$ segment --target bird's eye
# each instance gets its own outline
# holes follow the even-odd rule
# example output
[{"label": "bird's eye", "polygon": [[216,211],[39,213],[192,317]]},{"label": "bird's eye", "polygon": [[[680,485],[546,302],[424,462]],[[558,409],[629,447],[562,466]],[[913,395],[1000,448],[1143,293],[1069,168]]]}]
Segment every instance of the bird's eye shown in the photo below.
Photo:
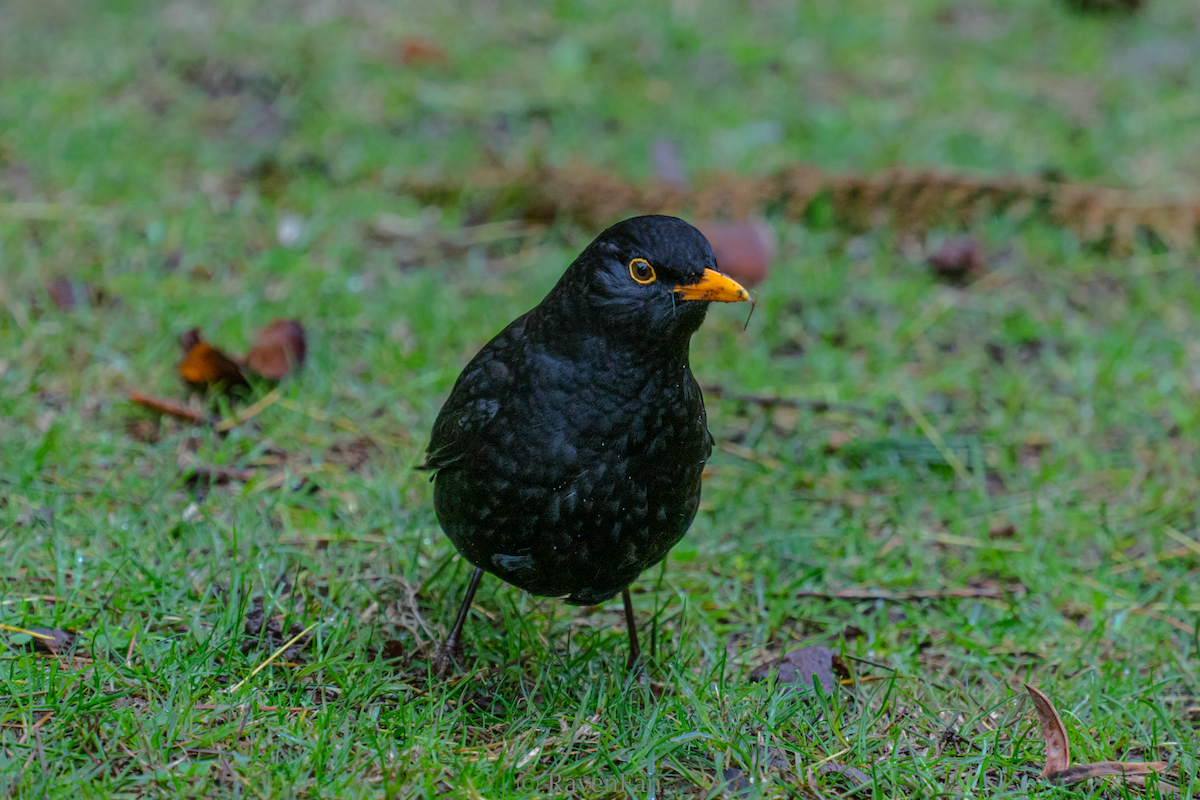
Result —
[{"label": "bird's eye", "polygon": [[639,258],[635,258],[630,262],[629,267],[631,277],[638,283],[643,285],[653,283],[656,279],[656,274],[654,269],[645,259]]}]

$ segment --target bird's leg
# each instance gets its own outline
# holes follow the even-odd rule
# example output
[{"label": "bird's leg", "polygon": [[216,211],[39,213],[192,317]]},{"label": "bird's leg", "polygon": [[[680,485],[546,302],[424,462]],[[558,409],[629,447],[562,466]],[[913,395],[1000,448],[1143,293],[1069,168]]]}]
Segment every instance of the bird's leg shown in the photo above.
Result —
[{"label": "bird's leg", "polygon": [[623,591],[624,608],[629,638],[630,652],[627,664],[627,670],[632,671],[638,666],[641,652],[638,641],[636,625],[630,591],[627,586]]},{"label": "bird's leg", "polygon": [[483,573],[483,569],[477,567],[472,576],[456,620],[448,635],[436,653],[432,663],[433,670],[437,678],[443,678],[450,670],[452,665],[462,660],[463,656],[463,649],[461,639],[462,629]]}]

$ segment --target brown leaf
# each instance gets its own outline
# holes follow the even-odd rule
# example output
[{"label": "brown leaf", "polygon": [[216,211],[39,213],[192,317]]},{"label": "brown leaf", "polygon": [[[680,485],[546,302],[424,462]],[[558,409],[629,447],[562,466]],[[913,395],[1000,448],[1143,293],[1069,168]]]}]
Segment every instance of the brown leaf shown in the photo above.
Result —
[{"label": "brown leaf", "polygon": [[927,262],[935,275],[949,282],[961,284],[981,277],[986,271],[985,259],[982,247],[978,241],[969,237],[956,237],[946,240],[937,251],[930,255]]},{"label": "brown leaf", "polygon": [[184,359],[177,365],[180,376],[186,382],[194,387],[206,387],[220,384],[227,388],[240,387],[247,387],[248,383],[238,363],[224,353],[205,342],[197,329],[191,329],[181,336],[181,343],[185,351]]},{"label": "brown leaf", "polygon": [[828,695],[838,684],[832,672],[834,655],[829,648],[822,646],[809,646],[790,652],[781,658],[758,666],[750,674],[749,679],[753,682],[767,680],[773,669],[777,667],[777,685],[797,683],[804,686],[812,687],[814,677],[819,680],[823,691]]},{"label": "brown leaf", "polygon": [[822,451],[830,454],[835,453],[851,442],[854,438],[853,434],[840,430],[833,430],[830,433],[826,444]]},{"label": "brown leaf", "polygon": [[279,380],[295,370],[303,363],[306,355],[306,345],[304,329],[298,321],[278,319],[273,321],[259,332],[245,359],[247,366],[270,380]]},{"label": "brown leaf", "polygon": [[131,391],[129,397],[130,401],[142,407],[160,414],[164,414],[183,421],[195,424],[203,424],[211,421],[202,413],[181,404],[176,401],[144,395],[135,391]]},{"label": "brown leaf", "polygon": [[29,628],[25,629],[34,634],[29,643],[35,651],[56,655],[69,648],[75,640],[75,634],[61,629],[53,628]]},{"label": "brown leaf", "polygon": [[696,226],[710,242],[720,270],[746,286],[752,286],[762,282],[768,275],[777,251],[777,243],[774,230],[764,218],[757,217],[733,222],[699,221]]},{"label": "brown leaf", "polygon": [[88,305],[88,295],[87,288],[82,284],[72,281],[68,278],[60,276],[51,281],[47,288],[47,292],[52,303],[58,310],[69,310],[81,305]]},{"label": "brown leaf", "polygon": [[847,782],[856,788],[868,785],[871,781],[870,776],[860,769],[837,761],[821,764],[816,771],[822,775],[838,775],[845,778]]},{"label": "brown leaf", "polygon": [[1166,770],[1169,765],[1165,762],[1126,762],[1104,761],[1071,766],[1064,769],[1044,774],[1050,782],[1060,785],[1067,785],[1102,776],[1129,776],[1155,774]]},{"label": "brown leaf", "polygon": [[395,54],[396,60],[400,63],[407,66],[434,66],[446,64],[449,60],[447,53],[436,41],[429,37],[423,36],[410,36],[403,39],[396,45]]},{"label": "brown leaf", "polygon": [[383,659],[388,660],[400,659],[404,657],[405,652],[403,644],[400,640],[392,639],[388,639],[384,644],[380,652]]},{"label": "brown leaf", "polygon": [[[252,605],[245,618],[244,630],[247,637],[243,642],[241,648],[242,652],[247,653],[256,648],[261,638],[266,650],[273,651],[305,630],[305,626],[299,622],[293,622],[285,632],[280,618],[267,616],[264,599],[260,596],[253,599]],[[312,638],[311,633],[300,638],[280,654],[279,658],[283,661],[295,661],[303,651]]]},{"label": "brown leaf", "polygon": [[1042,775],[1047,776],[1067,770],[1070,765],[1069,743],[1063,723],[1051,701],[1041,692],[1028,684],[1024,684],[1033,702],[1041,723],[1043,736],[1046,746],[1046,763]]},{"label": "brown leaf", "polygon": [[745,774],[742,770],[735,768],[722,768],[721,779],[722,785],[729,796],[737,798],[746,798],[750,796],[751,785]]}]

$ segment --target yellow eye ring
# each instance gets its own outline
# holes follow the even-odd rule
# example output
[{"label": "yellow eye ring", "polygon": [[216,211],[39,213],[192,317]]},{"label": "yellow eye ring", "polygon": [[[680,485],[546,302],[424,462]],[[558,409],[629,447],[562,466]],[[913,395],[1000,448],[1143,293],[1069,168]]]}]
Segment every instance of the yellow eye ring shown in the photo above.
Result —
[{"label": "yellow eye ring", "polygon": [[647,285],[656,281],[656,274],[654,269],[645,259],[639,258],[635,258],[629,264],[629,269],[631,277],[638,283],[643,285]]}]

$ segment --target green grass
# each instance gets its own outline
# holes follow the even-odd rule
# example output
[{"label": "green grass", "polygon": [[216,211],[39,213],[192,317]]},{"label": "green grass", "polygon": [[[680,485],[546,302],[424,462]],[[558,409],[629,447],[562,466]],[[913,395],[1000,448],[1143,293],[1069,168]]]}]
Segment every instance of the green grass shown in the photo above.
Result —
[{"label": "green grass", "polygon": [[[754,779],[749,796],[839,797],[854,787],[818,766],[842,762],[870,775],[869,797],[1125,796],[1103,782],[1056,790],[1039,778],[1044,748],[1022,681],[1040,686],[1062,713],[1076,760],[1168,760],[1185,797],[1197,787],[1200,605],[1197,486],[1200,286],[1194,252],[1105,258],[1043,223],[982,222],[972,231],[992,253],[992,274],[963,290],[941,284],[886,230],[861,236],[776,222],[782,252],[747,327],[741,310],[715,307],[693,344],[693,368],[710,392],[710,423],[718,441],[699,519],[665,564],[634,584],[643,640],[658,639],[646,685],[627,679],[620,605],[580,610],[485,579],[466,630],[469,678],[429,682],[424,657],[453,620],[469,570],[438,531],[426,475],[415,471],[437,409],[465,361],[508,321],[538,301],[592,234],[564,223],[494,247],[407,249],[369,234],[378,213],[423,214],[394,188],[403,176],[457,174],[476,164],[582,156],[630,177],[648,174],[647,143],[673,139],[690,170],[766,171],[794,160],[863,171],[901,163],[1029,174],[1048,169],[1114,186],[1197,191],[1200,16],[1188,3],[1154,0],[1139,17],[1078,18],[1056,2],[757,3],[722,12],[709,3],[380,5],[363,2],[72,5],[58,0],[11,0],[0,14],[0,623],[77,630],[75,657],[32,653],[21,635],[0,633],[0,791],[16,797],[227,796],[717,796],[725,768]],[[277,315],[304,321],[310,358],[276,403],[226,435],[165,422],[157,443],[138,441],[129,390],[180,398],[177,335],[193,326],[234,353]],[[748,682],[754,665],[808,643],[839,650],[855,676],[829,697]],[[850,588],[949,590],[966,586],[1017,587],[997,598],[894,602],[797,597]],[[246,633],[246,616],[259,600],[285,632],[317,625],[295,660],[254,673],[281,641]],[[259,478],[197,492],[178,467],[187,455],[208,465],[267,465]],[[393,54],[409,35],[432,36],[449,54],[445,65],[402,66]],[[46,293],[58,275],[102,296],[64,311]],[[482,219],[466,202],[425,212],[440,232]],[[349,469],[334,447],[366,435],[380,445],[363,468]],[[740,393],[833,403],[832,410],[766,408],[737,400]],[[280,463],[315,490],[287,491],[263,484]],[[290,213],[304,222],[299,244],[279,246],[276,226]]]}]

